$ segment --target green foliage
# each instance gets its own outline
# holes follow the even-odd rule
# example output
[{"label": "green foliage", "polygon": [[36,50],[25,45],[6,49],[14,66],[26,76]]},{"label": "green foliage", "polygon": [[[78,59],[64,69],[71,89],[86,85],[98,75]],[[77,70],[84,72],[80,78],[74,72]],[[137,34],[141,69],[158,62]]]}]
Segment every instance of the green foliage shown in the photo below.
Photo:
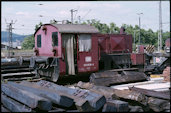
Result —
[{"label": "green foliage", "polygon": [[54,19],[49,21],[51,22],[49,23],[53,24],[57,24],[58,22],[58,21]]},{"label": "green foliage", "polygon": [[[157,49],[158,43],[158,32],[159,31],[155,32],[154,33],[152,29],[144,30],[146,29],[141,29],[140,32],[139,32],[139,27],[138,25],[132,26],[133,25],[122,24],[122,27],[124,27],[127,34],[131,34],[133,38],[133,47],[134,49],[136,44],[139,44],[139,33],[140,33],[140,41],[141,45],[154,45]],[[108,25],[104,23],[102,23],[98,20],[92,19],[93,20],[88,20],[83,22],[82,24],[88,24],[94,26],[98,29],[100,33],[104,33],[105,35],[105,33],[118,34],[120,32],[120,28],[114,23],[113,22]],[[162,42],[164,48],[165,45],[165,40],[169,38],[170,38],[170,32],[165,32],[163,33],[162,34]],[[135,45],[134,43],[134,37],[135,39]]]},{"label": "green foliage", "polygon": [[162,43],[165,47],[165,42],[169,37],[170,39],[170,32],[167,31],[167,32],[162,33]]},{"label": "green foliage", "polygon": [[[133,45],[133,49],[135,49],[135,45],[137,45],[139,43],[139,32],[141,35],[141,37],[140,41],[142,45],[154,45],[157,49],[158,43],[158,31],[154,33],[152,29],[144,30],[146,29],[141,29],[140,32],[139,31],[139,27],[138,25],[132,26],[133,25],[122,24],[122,27],[124,27],[127,34],[131,34],[133,38]],[[113,22],[112,22],[108,25],[104,23],[101,23],[99,20],[93,19],[89,20],[87,20],[81,23],[82,24],[88,24],[96,27],[99,31],[99,32],[104,34],[107,33],[114,34],[118,34],[120,32],[120,28]],[[25,39],[22,46],[23,49],[33,49],[34,45],[34,37],[32,36],[30,36],[26,38]],[[165,40],[169,38],[170,38],[170,32],[163,32],[162,35],[162,40],[163,48],[165,45]],[[41,22],[35,26],[35,30],[37,30],[42,24],[42,22]],[[49,22],[55,24],[56,24],[59,22],[54,19]],[[78,20],[77,22],[76,20],[74,24],[78,24]],[[135,38],[135,41],[134,40]],[[135,44],[134,43],[135,42]]]},{"label": "green foliage", "polygon": [[34,46],[34,36],[32,35],[27,37],[26,37],[23,42],[22,45],[22,49],[26,50],[30,50],[34,48],[35,44]]},{"label": "green foliage", "polygon": [[40,22],[39,24],[35,25],[35,31],[44,23]]},{"label": "green foliage", "polygon": [[[35,47],[34,36],[32,35],[27,37],[26,37],[23,42],[22,45],[22,49],[26,50],[30,50],[34,48]],[[40,22],[39,24],[35,25],[35,31],[44,23]]]}]

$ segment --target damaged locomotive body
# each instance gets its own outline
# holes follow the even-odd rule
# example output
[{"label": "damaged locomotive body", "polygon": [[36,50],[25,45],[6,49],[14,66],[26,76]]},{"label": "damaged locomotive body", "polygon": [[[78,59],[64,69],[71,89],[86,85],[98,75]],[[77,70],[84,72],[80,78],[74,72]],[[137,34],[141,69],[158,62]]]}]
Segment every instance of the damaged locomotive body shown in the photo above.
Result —
[{"label": "damaged locomotive body", "polygon": [[98,62],[98,43],[97,39],[94,34],[98,33],[98,30],[92,26],[88,25],[84,25],[62,24],[44,24],[36,31],[34,35],[35,39],[35,46],[34,51],[36,56],[31,58],[30,63],[30,67],[34,67],[36,69],[37,75],[46,76],[46,77],[50,77],[52,81],[56,82],[58,79],[59,75],[73,75],[85,73],[90,73],[98,71]]},{"label": "damaged locomotive body", "polygon": [[131,65],[143,65],[144,63],[144,58],[139,58],[139,60],[131,56],[136,56],[138,53],[132,53],[132,36],[125,33],[122,27],[119,34],[102,34],[94,27],[89,25],[67,24],[45,24],[38,28],[34,35],[35,39],[35,49],[34,47],[35,56],[30,59],[30,67],[34,68],[37,74],[37,75],[49,77],[52,81],[56,82],[59,76],[68,75],[77,75],[87,73],[91,73],[96,72],[100,70],[104,70],[120,68],[130,68]]}]

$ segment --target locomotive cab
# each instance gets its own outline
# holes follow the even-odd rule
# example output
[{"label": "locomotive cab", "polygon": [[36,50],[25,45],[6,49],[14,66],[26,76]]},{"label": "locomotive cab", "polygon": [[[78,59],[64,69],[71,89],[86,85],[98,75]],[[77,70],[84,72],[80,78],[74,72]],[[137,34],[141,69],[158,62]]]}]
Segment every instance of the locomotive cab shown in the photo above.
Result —
[{"label": "locomotive cab", "polygon": [[35,68],[37,75],[43,76],[50,77],[52,81],[57,81],[59,75],[75,75],[90,72],[94,72],[98,71],[98,43],[96,37],[93,37],[93,33],[94,34],[98,33],[98,31],[95,27],[88,25],[84,25],[64,24],[44,24],[36,31],[34,35],[35,37],[35,46],[34,51],[36,56],[30,59],[30,66]]}]

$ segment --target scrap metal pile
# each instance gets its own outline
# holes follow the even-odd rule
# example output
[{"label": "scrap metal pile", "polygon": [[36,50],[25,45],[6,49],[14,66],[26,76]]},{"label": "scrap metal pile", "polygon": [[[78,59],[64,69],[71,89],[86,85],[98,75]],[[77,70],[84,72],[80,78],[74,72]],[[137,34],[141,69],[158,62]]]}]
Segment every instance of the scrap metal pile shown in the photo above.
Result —
[{"label": "scrap metal pile", "polygon": [[9,81],[6,83],[1,83],[1,111],[24,112],[36,112],[40,111],[57,112],[63,111],[68,112],[96,111],[105,112],[133,112],[152,111],[159,112],[163,111],[166,112],[170,112],[170,91],[166,92],[156,92],[148,90],[137,89],[132,87],[126,90],[119,90],[111,88],[112,87],[94,85],[94,84],[89,82],[85,83],[80,81],[73,87],[58,85],[52,82],[42,80],[34,82],[22,81],[19,83]]}]

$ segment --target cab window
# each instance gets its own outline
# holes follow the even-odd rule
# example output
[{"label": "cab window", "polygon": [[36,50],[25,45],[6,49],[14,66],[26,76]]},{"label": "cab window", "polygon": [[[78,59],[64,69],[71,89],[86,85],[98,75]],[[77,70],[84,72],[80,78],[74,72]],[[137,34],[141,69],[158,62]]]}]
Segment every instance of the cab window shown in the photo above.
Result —
[{"label": "cab window", "polygon": [[91,41],[91,35],[89,34],[83,34],[79,35],[79,39],[78,37],[79,43],[79,51],[82,52],[89,52],[91,49],[91,44],[92,46]]},{"label": "cab window", "polygon": [[52,32],[52,46],[58,46],[58,32]]},{"label": "cab window", "polygon": [[37,35],[37,47],[40,48],[41,46],[41,35]]}]

